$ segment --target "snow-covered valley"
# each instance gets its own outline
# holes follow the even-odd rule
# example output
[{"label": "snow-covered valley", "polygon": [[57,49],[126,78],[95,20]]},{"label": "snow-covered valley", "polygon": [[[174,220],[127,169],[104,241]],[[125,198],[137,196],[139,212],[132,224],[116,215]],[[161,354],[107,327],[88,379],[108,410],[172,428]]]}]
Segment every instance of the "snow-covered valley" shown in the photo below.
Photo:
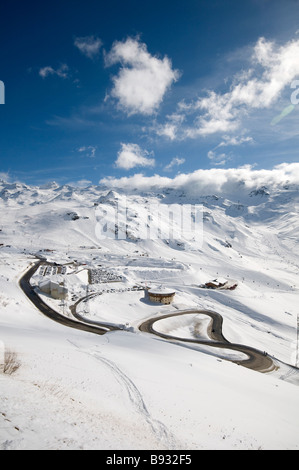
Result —
[{"label": "snow-covered valley", "polygon": [[[298,186],[291,184],[273,188],[241,186],[239,191],[225,194],[194,193],[183,188],[160,188],[128,190],[98,186],[81,189],[53,184],[43,187],[36,187],[0,182],[0,353],[4,364],[7,351],[15,352],[18,368],[13,374],[0,373],[0,449],[298,449],[299,398],[298,389],[297,325],[299,284],[298,207]],[[186,310],[206,310],[216,312],[223,318],[222,333],[230,343],[245,345],[266,353],[276,366],[271,371],[261,373],[233,362],[244,359],[243,353],[184,341],[166,339],[140,330],[140,325],[147,320],[165,315],[155,326],[160,332],[178,338],[208,338],[209,319],[203,314],[165,317]],[[140,238],[140,221],[149,221],[158,233],[156,214],[147,210],[158,204],[201,205],[203,218],[203,237],[199,240],[176,238]],[[65,326],[45,317],[25,295],[18,284],[23,275],[41,257],[46,263],[32,277],[31,284],[43,301],[63,316],[73,319],[73,305],[82,320],[118,325],[119,330],[97,335]],[[116,229],[106,237],[99,238],[99,211],[104,211],[106,217],[113,217],[115,206],[130,209],[125,239],[118,239],[118,230],[110,219],[108,226]],[[146,296],[146,288],[160,286],[175,289],[175,300],[169,305],[154,304]],[[69,293],[65,300],[56,300],[38,289],[47,278],[63,285]],[[218,278],[237,284],[235,289],[206,289],[205,283]]]}]

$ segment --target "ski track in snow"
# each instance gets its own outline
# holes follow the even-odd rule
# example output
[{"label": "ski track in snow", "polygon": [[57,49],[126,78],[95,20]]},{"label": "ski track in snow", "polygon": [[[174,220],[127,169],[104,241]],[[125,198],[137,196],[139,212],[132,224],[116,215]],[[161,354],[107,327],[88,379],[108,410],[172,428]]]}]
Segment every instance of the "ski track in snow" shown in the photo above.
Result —
[{"label": "ski track in snow", "polygon": [[161,421],[154,419],[149,412],[141,392],[131,378],[113,361],[107,358],[95,351],[87,350],[83,350],[73,342],[69,340],[70,343],[82,352],[101,362],[108,368],[127,395],[130,403],[134,410],[136,412],[144,419],[149,426],[154,436],[160,444],[162,444],[165,449],[173,450],[181,448],[181,445],[176,438]]},{"label": "ski track in snow", "polygon": [[135,411],[142,416],[150,427],[154,435],[161,444],[167,449],[173,450],[178,448],[178,444],[177,440],[162,422],[155,419],[150,414],[140,391],[132,380],[119,368],[115,362],[100,355],[99,353],[88,351],[87,353],[107,366],[123,389],[125,390],[129,398],[131,404]]}]

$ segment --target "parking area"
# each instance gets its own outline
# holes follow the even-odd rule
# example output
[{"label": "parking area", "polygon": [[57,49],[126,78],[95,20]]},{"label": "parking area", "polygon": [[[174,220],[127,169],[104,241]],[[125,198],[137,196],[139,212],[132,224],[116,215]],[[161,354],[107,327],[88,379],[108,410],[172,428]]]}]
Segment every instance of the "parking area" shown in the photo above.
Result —
[{"label": "parking area", "polygon": [[44,276],[48,276],[60,274],[65,275],[67,270],[68,269],[64,266],[62,266],[56,265],[58,266],[52,265],[43,265],[40,267],[39,274],[39,275]]}]

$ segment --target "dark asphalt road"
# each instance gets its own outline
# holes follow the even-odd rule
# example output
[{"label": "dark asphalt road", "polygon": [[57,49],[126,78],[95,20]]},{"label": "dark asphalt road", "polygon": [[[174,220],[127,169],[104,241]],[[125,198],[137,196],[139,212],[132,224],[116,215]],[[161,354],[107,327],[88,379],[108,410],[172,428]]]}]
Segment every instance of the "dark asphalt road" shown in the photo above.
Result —
[{"label": "dark asphalt road", "polygon": [[107,328],[104,329],[99,326],[96,326],[87,324],[73,320],[72,319],[62,315],[54,310],[43,301],[37,294],[34,290],[30,283],[31,278],[39,268],[41,264],[45,264],[45,261],[39,261],[27,271],[21,279],[19,284],[21,288],[25,294],[31,301],[35,305],[37,309],[50,319],[55,321],[65,326],[81,330],[100,335],[107,333]]},{"label": "dark asphalt road", "polygon": [[[175,341],[204,345],[217,348],[223,348],[232,350],[243,353],[249,358],[242,360],[230,360],[239,365],[261,372],[269,372],[275,369],[275,366],[271,357],[256,349],[245,345],[231,343],[223,336],[222,329],[223,320],[220,314],[211,311],[203,310],[191,310],[187,311],[182,311],[149,319],[141,324],[139,328],[141,331],[157,335],[169,341]],[[154,328],[154,324],[163,319],[190,314],[194,315],[199,314],[203,314],[209,316],[212,320],[212,322],[208,329],[208,333],[212,341],[177,337],[161,333]]]}]

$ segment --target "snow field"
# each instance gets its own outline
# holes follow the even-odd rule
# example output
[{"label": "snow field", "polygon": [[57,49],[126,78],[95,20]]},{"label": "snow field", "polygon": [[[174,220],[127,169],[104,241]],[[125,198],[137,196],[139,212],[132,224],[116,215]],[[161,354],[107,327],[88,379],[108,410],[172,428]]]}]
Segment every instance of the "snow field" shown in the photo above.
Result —
[{"label": "snow field", "polygon": [[[0,372],[0,449],[280,449],[299,449],[298,426],[299,419],[298,376],[287,364],[294,365],[295,358],[299,263],[298,236],[297,190],[277,190],[266,199],[238,194],[239,204],[232,199],[201,198],[205,211],[203,244],[160,240],[98,240],[95,233],[96,222],[94,204],[103,196],[102,204],[112,204],[118,194],[91,188],[84,193],[67,187],[52,186],[48,188],[13,187],[2,185],[0,204],[1,213],[0,254],[0,349],[16,351],[21,366],[12,376]],[[150,305],[142,291],[110,293],[95,296],[87,303],[79,303],[78,312],[89,319],[133,326],[132,330],[97,336],[57,324],[42,315],[23,294],[18,284],[20,277],[36,259],[35,254],[46,256],[49,262],[86,264],[87,268],[102,265],[124,275],[124,282],[113,286],[127,288],[141,281],[154,286],[159,284],[176,289],[175,302],[170,306]],[[235,359],[236,352],[168,341],[139,331],[137,326],[147,318],[191,308],[214,310],[223,316],[223,334],[230,342],[243,344],[264,350],[277,359],[280,370],[267,374],[261,374],[224,360]],[[71,294],[65,304],[43,297],[56,310],[69,315],[69,306],[86,295],[87,270],[63,276]],[[162,331],[184,337],[193,335],[198,319],[202,320],[196,334],[206,337],[207,318],[165,319],[156,324]],[[239,286],[233,291],[206,290],[198,286],[219,276],[236,280]],[[142,209],[145,200],[158,195],[133,194],[130,200],[132,210]],[[178,201],[178,194],[173,192],[163,200]],[[77,213],[80,219],[74,220],[66,213]],[[88,286],[98,292],[103,285]]]}]

